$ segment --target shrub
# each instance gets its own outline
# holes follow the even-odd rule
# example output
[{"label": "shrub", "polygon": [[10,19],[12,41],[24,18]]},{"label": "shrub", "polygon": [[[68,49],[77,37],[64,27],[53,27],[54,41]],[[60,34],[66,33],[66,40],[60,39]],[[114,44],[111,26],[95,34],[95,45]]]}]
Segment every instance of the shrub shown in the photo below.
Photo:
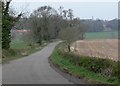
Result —
[{"label": "shrub", "polygon": [[9,49],[9,52],[11,56],[15,56],[17,53],[15,50],[11,49]]},{"label": "shrub", "polygon": [[31,43],[28,44],[28,45],[31,49],[34,48],[34,45]]},{"label": "shrub", "polygon": [[112,76],[118,76],[119,80],[120,78],[120,61],[119,61],[114,65],[113,69]]},{"label": "shrub", "polygon": [[5,58],[9,56],[15,56],[17,53],[17,51],[12,49],[8,49],[8,50],[3,49],[2,52],[2,58]]},{"label": "shrub", "polygon": [[115,62],[109,59],[106,59],[94,57],[82,56],[80,56],[70,52],[65,52],[64,50],[60,49],[57,50],[57,51],[59,55],[60,55],[64,58],[67,58],[69,61],[78,66],[81,66],[87,69],[96,73],[101,73],[103,75],[111,77],[112,76],[118,77],[118,76],[120,69],[118,69],[117,62]]}]

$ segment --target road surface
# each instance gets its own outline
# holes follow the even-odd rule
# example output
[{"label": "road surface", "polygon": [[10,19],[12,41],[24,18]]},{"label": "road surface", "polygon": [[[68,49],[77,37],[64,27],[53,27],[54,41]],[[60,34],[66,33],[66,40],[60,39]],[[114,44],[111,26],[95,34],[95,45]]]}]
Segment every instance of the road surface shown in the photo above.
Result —
[{"label": "road surface", "polygon": [[23,58],[16,60],[9,62],[11,63],[5,64],[3,65],[2,70],[3,75],[2,79],[2,83],[5,84],[73,84],[73,83],[69,81],[61,75],[55,71],[55,70],[51,68],[49,63],[48,62],[48,58],[51,54],[55,47],[58,43],[59,42],[54,42],[52,43],[51,43],[44,48],[40,51],[33,54],[24,58]]}]

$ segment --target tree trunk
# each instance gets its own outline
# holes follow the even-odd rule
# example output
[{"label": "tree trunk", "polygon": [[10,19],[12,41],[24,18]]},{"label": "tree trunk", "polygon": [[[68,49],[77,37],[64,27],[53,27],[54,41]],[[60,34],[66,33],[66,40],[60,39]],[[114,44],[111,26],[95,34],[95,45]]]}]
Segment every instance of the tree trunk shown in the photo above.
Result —
[{"label": "tree trunk", "polygon": [[68,46],[68,51],[71,52],[70,45],[69,43]]}]

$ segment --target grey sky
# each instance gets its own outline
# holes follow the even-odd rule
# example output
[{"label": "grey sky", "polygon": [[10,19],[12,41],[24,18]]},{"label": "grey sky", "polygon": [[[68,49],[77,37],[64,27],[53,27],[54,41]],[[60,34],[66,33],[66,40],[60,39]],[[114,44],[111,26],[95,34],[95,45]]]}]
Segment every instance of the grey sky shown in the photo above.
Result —
[{"label": "grey sky", "polygon": [[31,12],[41,6],[48,5],[49,5],[57,10],[60,7],[58,6],[63,6],[65,10],[66,9],[70,9],[69,8],[73,9],[73,10],[75,17],[80,17],[82,19],[88,19],[92,18],[93,15],[94,19],[98,18],[101,19],[105,19],[103,20],[107,19],[112,20],[110,19],[118,18],[118,3],[116,2],[26,2],[28,3],[22,2],[14,2],[11,4],[12,8],[14,8],[16,10],[20,11],[25,9],[26,10],[30,11]]}]

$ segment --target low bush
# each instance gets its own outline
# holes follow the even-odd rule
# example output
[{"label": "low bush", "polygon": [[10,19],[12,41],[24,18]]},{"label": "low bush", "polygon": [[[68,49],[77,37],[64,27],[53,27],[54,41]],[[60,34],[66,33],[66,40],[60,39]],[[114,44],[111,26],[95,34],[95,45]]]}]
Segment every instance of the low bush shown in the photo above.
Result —
[{"label": "low bush", "polygon": [[6,58],[8,56],[15,56],[17,53],[18,52],[13,49],[5,50],[3,48],[2,53],[2,58]]},{"label": "low bush", "polygon": [[120,62],[116,62],[109,59],[106,59],[94,57],[82,56],[77,55],[70,52],[65,52],[64,50],[60,49],[57,50],[57,51],[60,56],[61,54],[63,58],[67,58],[69,61],[78,66],[81,66],[87,69],[96,73],[99,73],[106,76],[113,77],[118,77],[120,70],[118,67],[118,63]]}]

